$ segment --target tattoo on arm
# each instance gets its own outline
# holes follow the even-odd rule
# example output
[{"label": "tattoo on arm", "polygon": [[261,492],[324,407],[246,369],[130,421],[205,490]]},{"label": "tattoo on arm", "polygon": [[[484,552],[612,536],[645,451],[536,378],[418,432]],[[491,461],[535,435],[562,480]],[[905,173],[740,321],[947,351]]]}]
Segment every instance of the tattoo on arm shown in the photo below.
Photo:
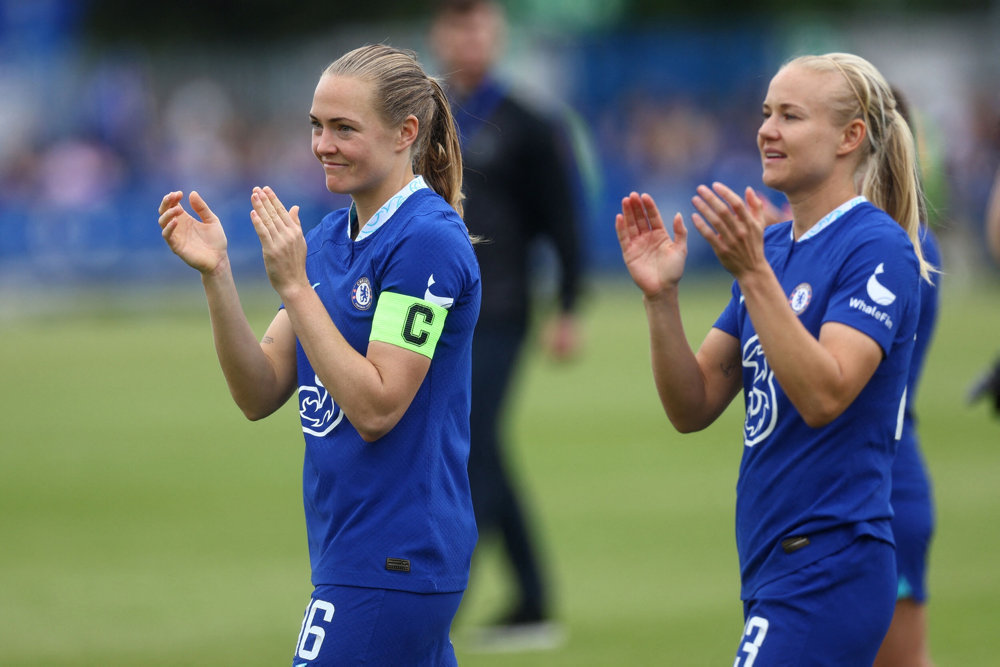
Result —
[{"label": "tattoo on arm", "polygon": [[729,377],[736,371],[737,367],[737,363],[725,363],[720,365],[720,369],[725,377]]},{"label": "tattoo on arm", "polygon": [[272,344],[275,342],[274,341],[273,337],[265,335],[262,339],[261,342],[263,344]]}]

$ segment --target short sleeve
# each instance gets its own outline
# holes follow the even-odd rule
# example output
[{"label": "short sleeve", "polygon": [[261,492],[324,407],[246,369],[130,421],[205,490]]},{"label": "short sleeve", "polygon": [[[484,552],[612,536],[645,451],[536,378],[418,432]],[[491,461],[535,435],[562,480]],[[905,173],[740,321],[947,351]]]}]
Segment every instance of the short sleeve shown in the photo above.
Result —
[{"label": "short sleeve", "polygon": [[898,334],[900,325],[907,321],[919,295],[919,267],[912,245],[900,228],[890,233],[885,230],[855,248],[840,269],[824,320],[842,323],[858,330],[874,339],[888,355]]},{"label": "short sleeve", "polygon": [[411,221],[410,230],[400,238],[388,261],[381,279],[380,292],[390,292],[419,298],[449,311],[469,290],[475,258],[464,226],[440,215],[435,219],[426,216]]},{"label": "short sleeve", "polygon": [[742,304],[742,293],[735,281],[732,287],[732,297],[725,308],[714,323],[713,327],[733,336],[738,339],[740,338],[739,317],[739,309]]}]

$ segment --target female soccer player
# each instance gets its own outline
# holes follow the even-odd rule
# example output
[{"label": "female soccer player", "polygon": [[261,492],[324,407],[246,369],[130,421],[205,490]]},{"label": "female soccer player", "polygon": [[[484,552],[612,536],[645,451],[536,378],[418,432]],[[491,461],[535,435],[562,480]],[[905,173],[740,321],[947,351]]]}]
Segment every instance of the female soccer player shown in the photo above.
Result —
[{"label": "female soccer player", "polygon": [[180,191],[167,194],[160,205],[160,225],[169,248],[202,273],[219,360],[234,400],[250,420],[275,412],[296,389],[306,445],[303,479],[305,512],[314,589],[295,650],[294,665],[391,664],[456,665],[448,633],[467,581],[476,534],[468,478],[471,340],[480,304],[480,278],[470,239],[460,215],[462,162],[448,101],[438,83],[426,75],[411,53],[379,45],[352,50],[329,66],[318,81],[310,113],[313,152],[322,164],[328,190],[352,195],[352,206],[330,213],[304,237],[295,205],[288,210],[269,187],[253,189],[251,220],[261,241],[267,275],[283,304],[258,344],[240,305],[226,252],[226,238],[219,220],[195,191],[188,198],[200,221],[183,210]]},{"label": "female soccer player", "polygon": [[698,187],[691,220],[735,279],[730,302],[695,353],[688,344],[681,322],[678,294],[687,248],[687,231],[680,212],[674,217],[672,239],[651,196],[631,193],[615,221],[625,263],[642,292],[650,330],[653,374],[660,399],[672,424],[683,433],[711,425],[742,388],[745,400],[744,448],[737,488],[736,533],[746,625],[737,652],[735,665],[871,665],[889,625],[896,596],[896,571],[890,519],[891,470],[918,314],[919,279],[930,275],[916,242],[920,194],[912,137],[884,79],[869,62],[850,54],[798,57],[781,68],[769,83],[758,138],[765,184],[787,195],[793,220],[765,228],[762,202],[749,187],[742,198],[722,183]]},{"label": "female soccer player", "polygon": [[[933,336],[938,314],[940,275],[936,275],[932,282],[920,282],[920,310],[913,353],[908,375],[903,425],[892,470],[892,487],[891,502],[894,514],[891,524],[896,547],[897,577],[897,599],[891,624],[874,663],[874,667],[928,667],[932,666],[927,629],[927,597],[926,576],[929,552],[934,530],[934,511],[931,479],[921,450],[915,411],[915,401],[926,355]],[[920,230],[921,250],[925,259],[937,267],[941,267],[941,254],[937,239],[929,226],[923,223]],[[918,128],[913,122],[905,96],[893,85],[892,90],[899,110],[920,143]],[[921,207],[921,220],[927,221],[926,207]]]}]

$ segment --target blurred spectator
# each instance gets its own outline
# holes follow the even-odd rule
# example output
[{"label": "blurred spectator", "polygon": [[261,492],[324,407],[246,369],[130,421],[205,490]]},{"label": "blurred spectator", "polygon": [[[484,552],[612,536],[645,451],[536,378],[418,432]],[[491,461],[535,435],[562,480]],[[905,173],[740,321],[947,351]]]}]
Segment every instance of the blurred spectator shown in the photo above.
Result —
[{"label": "blurred spectator", "polygon": [[40,120],[36,112],[41,102],[34,93],[34,88],[17,71],[0,69],[0,127],[4,128],[0,136],[0,171],[7,175],[17,176],[7,168],[10,164],[18,162],[24,156],[25,152],[33,148],[31,139],[38,131]]},{"label": "blurred spectator", "polygon": [[118,195],[125,179],[124,161],[109,146],[91,137],[80,135],[68,137],[55,142],[44,150],[38,162],[38,195],[40,199],[55,208],[70,210],[90,207],[101,202],[110,202]]},{"label": "blurred spectator", "polygon": [[202,78],[185,82],[168,99],[164,115],[165,162],[168,174],[180,189],[189,190],[188,184],[201,181],[201,188],[223,188],[240,182],[242,164],[236,149],[236,139],[244,134],[237,111],[226,90],[215,80]]},{"label": "blurred spectator", "polygon": [[[688,211],[691,207],[691,194],[699,183],[703,182],[717,158],[720,147],[719,131],[712,114],[682,99],[671,101],[647,99],[637,101],[626,121],[626,153],[632,162],[630,171],[636,178],[631,188],[641,192],[649,192],[662,206],[664,211]],[[700,239],[692,237],[689,247],[689,261],[693,267],[707,262],[714,257],[710,247]]]},{"label": "blurred spectator", "polygon": [[988,247],[994,261],[1000,267],[1000,169],[998,169],[995,176],[986,212],[986,234]]},{"label": "blurred spectator", "polygon": [[[288,106],[305,97],[287,65],[307,59],[319,66],[331,43],[384,38],[387,29],[401,34],[396,41],[418,40],[419,26],[394,24],[391,12],[375,23],[315,28],[251,45],[233,40],[236,23],[226,23],[211,42],[198,41],[190,31],[165,38],[165,28],[150,24],[144,33],[129,33],[136,23],[115,21],[109,14],[131,12],[127,4],[68,0],[0,0],[0,184],[0,274],[32,275],[51,235],[42,235],[20,223],[26,216],[34,219],[53,207],[40,192],[42,158],[59,143],[77,137],[119,163],[111,201],[100,202],[117,213],[106,221],[118,230],[103,237],[104,243],[130,243],[130,249],[110,249],[123,262],[107,271],[139,277],[171,270],[170,262],[159,262],[159,238],[132,228],[140,208],[164,189],[198,183],[200,187],[245,190],[251,183],[270,182],[301,203],[305,219],[313,220],[326,209],[320,180],[303,169],[313,157],[296,140],[299,127],[288,123]],[[523,83],[541,88],[535,60],[547,74],[543,86],[555,79],[560,99],[571,99],[584,122],[599,132],[598,163],[606,188],[583,233],[589,267],[620,272],[619,251],[605,224],[617,211],[619,193],[654,172],[665,175],[653,191],[664,205],[689,210],[684,183],[700,182],[709,175],[727,182],[756,185],[760,167],[742,109],[759,99],[759,72],[767,68],[790,34],[738,22],[722,25],[645,24],[593,26],[583,33],[553,32],[546,53],[517,35],[518,49],[501,63]],[[994,67],[985,52],[971,47],[948,62],[955,72],[954,99],[930,108],[948,141],[946,158],[949,202],[934,197],[931,177],[926,179],[933,212],[947,208],[956,238],[978,238],[992,178],[1000,164],[1000,118]],[[62,276],[86,280],[86,258],[61,238],[67,260]],[[231,240],[238,259],[256,257],[255,239],[241,227]],[[702,240],[693,239],[689,264],[715,269],[717,265]],[[219,194],[244,221],[248,209],[243,198]],[[521,3],[515,9],[530,19],[537,3]],[[190,10],[223,21],[223,10]],[[264,85],[279,93],[262,100],[257,91]],[[784,200],[765,190],[761,192],[780,209]],[[970,254],[983,253],[984,244],[968,244]],[[907,59],[905,47],[895,57]]]},{"label": "blurred spectator", "polygon": [[549,352],[557,359],[572,359],[579,345],[577,300],[580,284],[579,207],[571,180],[575,165],[566,162],[570,146],[563,127],[513,95],[508,86],[497,79],[493,70],[501,54],[506,24],[501,4],[491,0],[447,0],[440,3],[431,28],[431,43],[447,81],[452,107],[460,132],[465,170],[465,220],[470,231],[484,240],[475,247],[482,274],[482,305],[473,345],[471,435],[469,476],[480,541],[497,535],[513,570],[515,586],[513,605],[494,624],[477,636],[477,648],[504,650],[552,647],[561,641],[561,628],[554,623],[551,589],[525,501],[517,489],[505,454],[504,411],[528,329],[535,275],[532,271],[531,251],[539,239],[552,244],[560,265],[558,308],[542,334]]},{"label": "blurred spectator", "polygon": [[101,56],[86,84],[86,95],[83,106],[87,109],[87,120],[95,137],[104,142],[123,158],[128,166],[130,180],[138,179],[140,172],[155,155],[160,137],[157,108],[147,63],[142,53],[131,50],[114,50]]},{"label": "blurred spectator", "polygon": [[[976,241],[970,250],[984,251],[984,244],[978,242],[984,233],[984,223],[987,219],[987,207],[996,172],[1000,166],[1000,99],[994,85],[975,90],[969,102],[971,106],[967,122],[967,134],[963,137],[956,137],[957,147],[953,149],[949,157],[950,180],[952,184],[955,217],[969,228],[969,233]],[[979,257],[988,261],[988,253]]]},{"label": "blurred spectator", "polygon": [[[1000,267],[1000,168],[995,173],[994,180],[986,211],[986,235],[989,252],[996,263]],[[969,401],[973,403],[985,398],[992,402],[995,413],[1000,414],[1000,357],[971,387],[969,394]]]}]

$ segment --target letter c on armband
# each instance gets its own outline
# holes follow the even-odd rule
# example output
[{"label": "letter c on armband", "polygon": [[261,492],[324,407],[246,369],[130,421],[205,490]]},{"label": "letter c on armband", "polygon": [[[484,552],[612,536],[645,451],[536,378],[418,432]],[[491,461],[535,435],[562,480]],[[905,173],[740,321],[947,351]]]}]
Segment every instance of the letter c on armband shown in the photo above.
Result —
[{"label": "letter c on armband", "polygon": [[426,328],[419,331],[419,333],[414,330],[417,317],[421,316],[425,325],[433,325],[434,317],[434,312],[428,307],[419,303],[414,303],[409,307],[402,331],[402,335],[405,340],[410,343],[417,346],[422,346],[427,342],[429,335]]},{"label": "letter c on armband", "polygon": [[379,294],[372,322],[370,340],[384,342],[411,350],[433,359],[434,351],[443,331],[444,323],[449,310],[421,298],[389,292]]}]

